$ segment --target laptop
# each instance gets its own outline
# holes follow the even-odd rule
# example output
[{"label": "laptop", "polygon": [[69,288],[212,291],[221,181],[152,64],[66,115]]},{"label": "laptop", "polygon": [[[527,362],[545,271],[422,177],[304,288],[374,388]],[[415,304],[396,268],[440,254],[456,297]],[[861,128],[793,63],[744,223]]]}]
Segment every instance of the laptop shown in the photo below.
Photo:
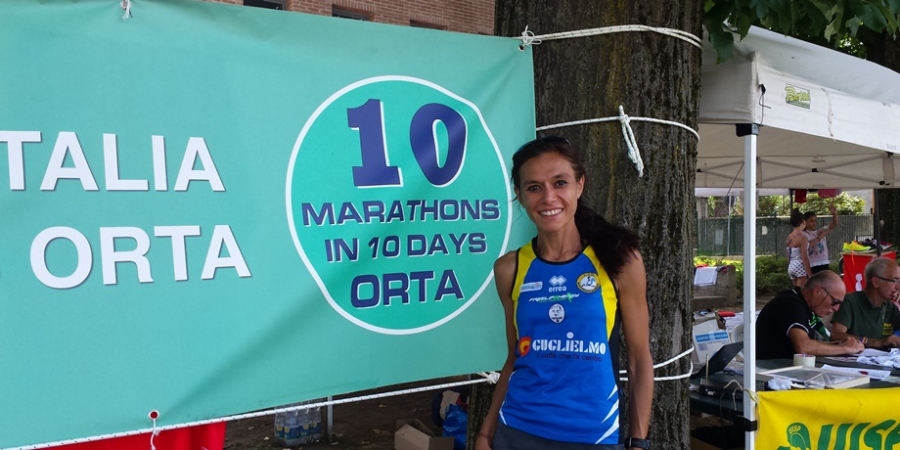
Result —
[{"label": "laptop", "polygon": [[743,348],[743,341],[724,345],[717,350],[709,359],[705,365],[702,365],[692,373],[691,378],[705,377],[707,374],[712,375],[723,371],[725,368]]},{"label": "laptop", "polygon": [[717,377],[708,378],[707,375],[711,376],[723,371],[726,367],[743,348],[743,342],[737,342],[722,346],[708,361],[706,365],[702,366],[691,375],[692,384],[697,384],[700,395],[722,399],[726,397],[735,401],[742,401],[741,389],[740,384],[729,380],[724,380]]}]

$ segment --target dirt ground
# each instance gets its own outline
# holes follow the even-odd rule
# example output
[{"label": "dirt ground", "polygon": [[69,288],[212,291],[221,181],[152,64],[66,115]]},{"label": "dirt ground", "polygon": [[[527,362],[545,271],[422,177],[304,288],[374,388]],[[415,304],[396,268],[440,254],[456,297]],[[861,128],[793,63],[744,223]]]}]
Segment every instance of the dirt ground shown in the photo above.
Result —
[{"label": "dirt ground", "polygon": [[[392,450],[396,420],[415,418],[428,426],[439,436],[442,430],[435,426],[431,418],[431,404],[434,397],[444,389],[438,389],[371,400],[335,405],[333,416],[333,442],[329,443],[326,438],[320,442],[288,447],[274,437],[274,415],[229,422],[226,428],[226,439],[224,448],[230,450],[266,450],[291,448],[295,449]],[[354,394],[358,396],[460,381],[459,378],[431,380],[426,383],[412,383]],[[324,408],[322,408],[322,423],[327,421]]]}]

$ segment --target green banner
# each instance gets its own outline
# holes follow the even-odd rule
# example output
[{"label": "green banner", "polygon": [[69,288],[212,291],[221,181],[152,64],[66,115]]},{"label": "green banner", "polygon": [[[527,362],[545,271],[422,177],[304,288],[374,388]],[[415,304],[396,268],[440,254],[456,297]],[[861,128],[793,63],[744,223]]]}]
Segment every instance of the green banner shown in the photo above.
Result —
[{"label": "green banner", "polygon": [[159,410],[158,426],[209,419],[310,399],[410,381],[499,369],[506,354],[503,321],[491,274],[493,260],[524,242],[533,233],[526,215],[517,206],[508,180],[511,153],[535,134],[531,51],[520,51],[515,40],[181,0],[134,1],[127,21],[118,2],[106,0],[50,1],[7,0],[0,3],[0,345],[0,448],[150,428],[149,411]]}]

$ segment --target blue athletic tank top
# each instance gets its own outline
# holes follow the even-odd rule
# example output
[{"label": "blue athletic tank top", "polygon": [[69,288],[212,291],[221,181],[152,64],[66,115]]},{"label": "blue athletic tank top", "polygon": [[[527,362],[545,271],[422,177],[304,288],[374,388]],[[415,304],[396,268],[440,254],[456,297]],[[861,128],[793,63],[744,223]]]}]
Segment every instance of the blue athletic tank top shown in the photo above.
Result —
[{"label": "blue athletic tank top", "polygon": [[516,273],[512,289],[515,328],[517,333],[516,359],[505,399],[500,410],[500,420],[506,425],[531,434],[553,440],[594,444],[617,444],[619,440],[619,392],[617,384],[618,362],[618,302],[615,287],[590,246],[572,260],[565,262],[545,262],[534,253],[534,240],[518,250]]}]

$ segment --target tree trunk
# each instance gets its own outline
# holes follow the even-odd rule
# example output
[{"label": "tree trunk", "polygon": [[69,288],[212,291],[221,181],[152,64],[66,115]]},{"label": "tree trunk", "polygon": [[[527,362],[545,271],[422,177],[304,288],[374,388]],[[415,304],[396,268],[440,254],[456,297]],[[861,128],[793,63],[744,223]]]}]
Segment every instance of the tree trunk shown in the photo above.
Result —
[{"label": "tree trunk", "polygon": [[468,416],[467,427],[467,450],[474,450],[477,435],[490,408],[492,397],[495,390],[495,385],[487,383],[480,383],[472,386],[468,399],[467,416]]},{"label": "tree trunk", "polygon": [[[894,189],[879,189],[875,191],[875,201],[880,219],[884,224],[881,230],[881,240],[895,244],[900,242],[900,189],[893,185]],[[869,60],[900,73],[900,41],[896,40],[887,33],[883,33],[875,43],[867,46],[867,55]]]},{"label": "tree trunk", "polygon": [[[566,136],[582,153],[589,175],[585,192],[589,203],[608,219],[637,231],[642,239],[642,251],[647,271],[652,353],[655,363],[663,362],[691,347],[690,303],[692,283],[691,238],[695,224],[694,187],[697,137],[676,126],[642,122],[631,122],[645,166],[642,178],[629,158],[619,121],[550,129],[547,134]],[[617,116],[620,104],[629,116],[671,120],[697,129],[701,50],[682,40],[653,32],[629,32],[547,41],[534,47],[536,108],[538,126],[583,119]],[[526,26],[538,35],[608,26],[638,24],[679,29],[701,37],[702,1],[650,0],[608,1],[578,0],[497,0],[495,32],[502,36],[519,36]],[[656,382],[650,433],[656,449],[689,449],[689,417],[688,380]],[[655,371],[657,376],[684,374],[689,368],[688,358]],[[622,341],[623,356],[628,351]]]}]

